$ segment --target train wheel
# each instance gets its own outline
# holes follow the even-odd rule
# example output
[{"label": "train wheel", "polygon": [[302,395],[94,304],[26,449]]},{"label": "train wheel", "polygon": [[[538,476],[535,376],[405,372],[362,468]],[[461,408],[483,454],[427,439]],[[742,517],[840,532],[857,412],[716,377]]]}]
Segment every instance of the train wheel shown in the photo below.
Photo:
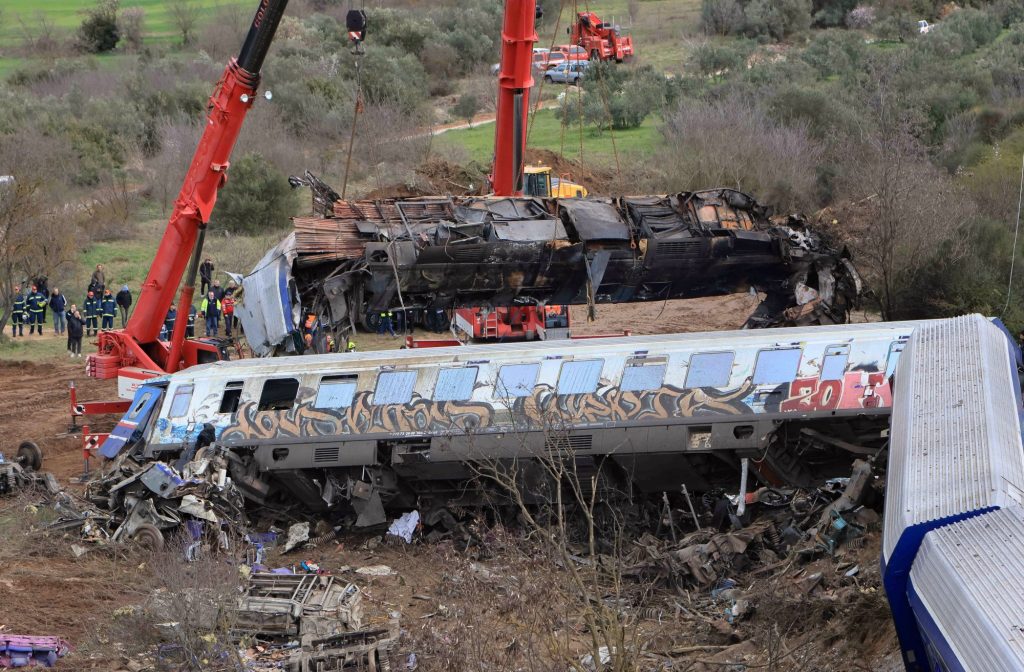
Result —
[{"label": "train wheel", "polygon": [[41,450],[36,443],[29,441],[24,441],[19,446],[17,453],[17,458],[24,469],[34,471],[39,471],[42,465],[43,455]]},{"label": "train wheel", "polygon": [[155,525],[149,524],[142,524],[137,528],[132,536],[132,540],[142,548],[152,551],[161,551],[164,547],[164,538],[160,530]]}]

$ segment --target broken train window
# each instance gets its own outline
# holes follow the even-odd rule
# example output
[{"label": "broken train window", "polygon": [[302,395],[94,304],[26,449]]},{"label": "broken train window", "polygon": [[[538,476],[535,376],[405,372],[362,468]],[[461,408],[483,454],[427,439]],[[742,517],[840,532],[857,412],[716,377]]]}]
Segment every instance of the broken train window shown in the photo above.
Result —
[{"label": "broken train window", "polygon": [[372,402],[376,405],[391,404],[405,404],[411,401],[417,374],[413,371],[396,371],[392,372],[383,372],[379,374],[377,383]]},{"label": "broken train window", "polygon": [[169,417],[176,418],[184,417],[187,413],[193,395],[194,385],[190,384],[178,386],[174,392],[171,405],[169,412]]},{"label": "broken train window", "polygon": [[322,376],[314,405],[317,409],[337,409],[351,407],[356,390],[358,375],[354,374]]},{"label": "broken train window", "polygon": [[733,352],[713,352],[709,353],[696,353],[691,356],[685,383],[685,388],[720,387],[726,387],[729,383],[735,356]]},{"label": "broken train window", "polygon": [[298,393],[299,381],[294,378],[278,378],[265,380],[257,411],[274,411],[289,410],[294,404]]},{"label": "broken train window", "polygon": [[238,409],[244,381],[229,381],[226,384],[218,412],[222,414],[234,414]]},{"label": "broken train window", "polygon": [[478,373],[478,367],[464,367],[466,368],[443,369],[439,372],[433,395],[433,401],[462,401],[467,400],[471,397]]},{"label": "broken train window", "polygon": [[508,365],[500,367],[497,383],[495,387],[495,394],[496,398],[522,397],[529,396],[532,392],[539,370],[539,364],[519,364],[515,365]]}]

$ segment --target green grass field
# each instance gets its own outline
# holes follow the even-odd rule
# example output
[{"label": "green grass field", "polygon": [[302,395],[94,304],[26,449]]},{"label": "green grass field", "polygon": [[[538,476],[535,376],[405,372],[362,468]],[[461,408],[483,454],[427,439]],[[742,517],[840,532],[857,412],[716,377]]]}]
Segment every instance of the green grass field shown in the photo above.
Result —
[{"label": "green grass field", "polygon": [[[582,136],[583,146],[582,158],[587,161],[610,165],[614,163],[613,137],[615,147],[620,157],[628,154],[632,156],[652,154],[660,138],[657,118],[649,117],[639,128],[620,131],[599,133],[592,128],[584,127]],[[563,131],[560,121],[554,117],[554,110],[539,110],[531,126],[527,140],[528,147],[549,150],[563,155],[569,159],[580,159],[580,133],[578,127],[568,127]],[[469,159],[485,164],[490,162],[493,154],[494,124],[482,124],[473,128],[449,131],[437,137],[435,143],[440,147],[457,147],[465,151]]]},{"label": "green grass field", "polygon": [[[21,22],[30,27],[35,23],[37,15],[43,15],[58,28],[65,30],[74,30],[81,23],[87,9],[95,6],[95,0],[46,0],[42,2],[35,0],[4,0],[1,6],[4,12],[4,20],[0,28],[0,45],[19,39],[22,29]],[[173,41],[176,37],[176,30],[166,0],[123,0],[120,4],[121,8],[140,7],[145,11],[145,27],[147,39],[158,41]],[[250,0],[192,0],[201,8],[203,15],[208,16],[214,13],[220,6],[241,4],[251,4],[255,12],[256,5]]]}]

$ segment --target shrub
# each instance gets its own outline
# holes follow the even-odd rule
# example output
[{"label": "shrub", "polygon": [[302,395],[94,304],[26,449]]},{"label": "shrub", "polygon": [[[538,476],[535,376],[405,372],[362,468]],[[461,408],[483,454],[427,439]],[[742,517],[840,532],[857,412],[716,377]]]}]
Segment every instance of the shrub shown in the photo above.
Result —
[{"label": "shrub", "polygon": [[747,60],[754,49],[748,41],[742,40],[734,43],[722,44],[708,42],[700,45],[690,54],[691,65],[704,76],[709,76],[745,68]]},{"label": "shrub", "polygon": [[474,116],[479,111],[480,107],[479,102],[474,94],[469,93],[461,95],[452,110],[452,111],[458,118],[466,120],[470,125]]},{"label": "shrub", "polygon": [[855,8],[856,0],[817,0],[813,5],[813,16],[814,22],[817,26],[826,27],[836,27],[842,25],[847,15]]},{"label": "shrub", "polygon": [[860,71],[866,56],[866,50],[859,35],[845,31],[831,30],[818,34],[811,42],[801,55],[802,59],[814,67],[823,78]]},{"label": "shrub", "polygon": [[221,227],[235,233],[259,233],[286,225],[290,217],[295,214],[299,206],[298,193],[291,189],[285,176],[279,172],[259,154],[250,153],[235,162],[230,171],[230,178],[221,193],[213,216]]},{"label": "shrub", "polygon": [[118,5],[118,0],[103,0],[90,10],[78,30],[77,41],[79,48],[90,53],[103,53],[114,49],[120,39],[120,32],[117,15]]},{"label": "shrub", "polygon": [[581,113],[584,121],[602,131],[607,128],[618,130],[638,127],[653,112],[664,107],[666,90],[665,77],[649,66],[632,69],[621,68],[610,62],[599,62],[591,65],[583,82],[582,105],[576,102],[577,96],[567,96],[556,114],[566,126],[578,122]]},{"label": "shrub", "polygon": [[810,28],[811,20],[811,0],[752,0],[746,8],[747,30],[752,34],[758,36],[769,36],[780,41],[804,33]]},{"label": "shrub", "polygon": [[730,35],[742,33],[746,27],[746,18],[743,8],[737,0],[703,0],[701,11],[701,27],[704,33],[712,35]]},{"label": "shrub", "polygon": [[877,17],[876,12],[874,7],[866,5],[858,5],[847,15],[845,23],[850,29],[864,29],[868,28],[874,24]]},{"label": "shrub", "polygon": [[130,50],[137,51],[141,49],[143,44],[145,10],[140,7],[130,7],[121,11],[118,16],[118,29],[122,37]]}]

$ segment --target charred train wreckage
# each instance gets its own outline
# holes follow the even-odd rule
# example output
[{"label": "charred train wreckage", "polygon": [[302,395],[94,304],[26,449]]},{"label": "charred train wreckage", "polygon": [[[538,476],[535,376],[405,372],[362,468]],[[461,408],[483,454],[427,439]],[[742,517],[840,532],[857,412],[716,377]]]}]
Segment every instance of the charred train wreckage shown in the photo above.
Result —
[{"label": "charred train wreckage", "polygon": [[311,313],[338,344],[343,332],[360,327],[372,329],[381,310],[401,311],[439,331],[447,324],[443,312],[452,308],[614,303],[700,297],[754,289],[765,296],[745,326],[761,327],[843,323],[859,299],[863,285],[845,250],[835,250],[801,216],[775,217],[750,196],[728,188],[659,196],[571,199],[475,197],[361,201],[344,201],[328,186],[308,172],[292,182],[312,188],[315,216],[294,218],[295,232],[265,256],[242,282],[245,300],[239,314],[251,347],[260,355],[304,349],[296,336]]},{"label": "charred train wreckage", "polygon": [[[191,485],[190,474],[213,470],[212,491],[229,486],[252,502],[273,507],[297,503],[305,510],[363,526],[384,522],[387,510],[419,509],[428,512],[500,502],[510,484],[488,476],[513,472],[517,491],[540,502],[558,486],[550,461],[565,465],[606,501],[654,501],[661,492],[707,492],[723,487],[734,490],[741,469],[765,485],[801,486],[849,472],[851,459],[877,454],[884,444],[891,405],[890,377],[916,322],[843,325],[590,340],[516,343],[216,362],[146,382],[101,451],[106,458],[143,464],[147,474],[159,475],[149,489],[159,498]],[[200,500],[213,494],[199,489]]]}]

